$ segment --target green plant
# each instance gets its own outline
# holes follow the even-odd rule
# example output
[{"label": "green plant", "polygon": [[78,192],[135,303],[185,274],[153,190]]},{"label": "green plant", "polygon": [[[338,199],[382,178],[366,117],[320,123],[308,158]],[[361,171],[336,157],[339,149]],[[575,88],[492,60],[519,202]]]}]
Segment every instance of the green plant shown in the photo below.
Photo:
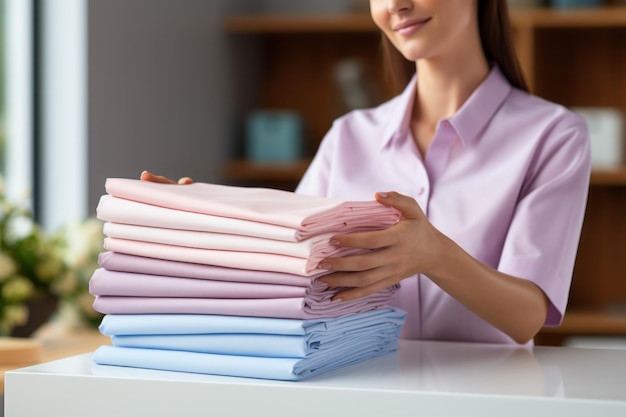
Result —
[{"label": "green plant", "polygon": [[34,222],[31,211],[23,205],[12,203],[6,199],[2,180],[0,177],[0,334],[9,334],[14,327],[22,325],[28,320],[29,313],[26,301],[48,294],[60,297],[64,296],[57,286],[66,269],[63,257],[63,240],[61,236],[46,233],[43,228]]},{"label": "green plant", "polygon": [[97,258],[102,246],[102,225],[98,220],[91,218],[70,225],[55,233],[49,233],[34,221],[31,211],[23,204],[18,204],[8,201],[5,194],[2,178],[0,176],[0,335],[9,335],[15,327],[24,325],[28,320],[34,300],[48,296],[56,297],[61,304],[68,305],[75,310],[80,320],[92,325],[98,324],[102,316],[92,309],[93,298],[88,291],[89,280],[97,266]]}]

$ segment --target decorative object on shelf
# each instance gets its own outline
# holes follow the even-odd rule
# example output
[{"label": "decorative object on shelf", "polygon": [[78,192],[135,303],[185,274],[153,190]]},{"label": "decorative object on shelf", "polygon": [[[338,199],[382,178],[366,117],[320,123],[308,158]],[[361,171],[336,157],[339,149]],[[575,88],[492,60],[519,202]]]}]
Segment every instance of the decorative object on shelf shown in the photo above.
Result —
[{"label": "decorative object on shelf", "polygon": [[337,62],[334,67],[334,77],[338,87],[343,102],[346,108],[346,111],[373,106],[379,100],[375,92],[376,86],[376,82],[367,77],[365,66],[356,58],[346,58]]},{"label": "decorative object on shelf", "polygon": [[604,0],[551,0],[551,5],[556,8],[583,8],[600,7],[604,5]]},{"label": "decorative object on shelf", "polygon": [[300,159],[303,154],[303,143],[302,122],[300,117],[296,112],[285,110],[258,110],[251,113],[248,117],[246,125],[245,150],[246,157],[251,161],[268,163],[279,162],[291,162]]},{"label": "decorative object on shelf", "polygon": [[574,110],[586,119],[589,128],[591,141],[591,156],[593,168],[614,168],[622,166],[624,162],[624,118],[622,113],[619,109],[613,108],[574,108]]},{"label": "decorative object on shelf", "polygon": [[[69,252],[67,229],[54,233],[49,233],[34,221],[31,211],[23,204],[19,204],[8,201],[5,196],[2,178],[0,176],[0,336],[29,337],[41,326],[47,322],[58,312],[61,305],[65,304],[76,307],[82,317],[96,314],[91,307],[91,299],[88,306],[78,304],[82,300],[91,296],[88,292],[88,281],[97,263],[97,253],[101,251],[102,238],[98,236],[82,243],[82,252]],[[89,220],[82,227],[91,228]],[[88,273],[89,277],[83,279],[79,278]],[[97,251],[93,249],[95,244],[99,245]],[[99,234],[102,226],[98,224]]]}]

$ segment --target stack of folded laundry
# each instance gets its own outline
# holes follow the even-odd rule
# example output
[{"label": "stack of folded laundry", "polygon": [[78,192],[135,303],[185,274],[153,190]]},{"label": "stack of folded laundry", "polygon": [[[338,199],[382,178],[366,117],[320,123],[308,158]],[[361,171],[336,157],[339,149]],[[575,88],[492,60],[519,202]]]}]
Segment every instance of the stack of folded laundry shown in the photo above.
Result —
[{"label": "stack of folded laundry", "polygon": [[97,208],[98,218],[104,221],[105,251],[100,256],[100,268],[92,276],[90,290],[96,297],[94,308],[105,315],[100,330],[112,338],[113,346],[100,347],[93,356],[97,364],[273,379],[298,380],[395,350],[406,312],[388,307],[397,289],[396,285],[358,300],[332,302],[331,297],[341,289],[327,287],[316,279],[329,272],[319,268],[319,261],[328,256],[345,256],[359,251],[335,247],[331,242],[333,234],[386,229],[399,221],[399,212],[376,202],[346,202],[263,188],[249,188],[198,183],[182,186],[116,178],[106,180],[106,191]]}]

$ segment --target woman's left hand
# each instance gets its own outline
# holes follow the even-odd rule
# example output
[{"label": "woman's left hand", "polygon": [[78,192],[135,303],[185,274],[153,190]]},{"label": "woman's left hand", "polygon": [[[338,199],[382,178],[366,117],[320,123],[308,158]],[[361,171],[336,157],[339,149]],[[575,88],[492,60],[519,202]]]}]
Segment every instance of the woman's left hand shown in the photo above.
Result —
[{"label": "woman's left hand", "polygon": [[373,250],[369,253],[342,257],[327,258],[320,262],[320,267],[334,272],[319,279],[331,287],[350,287],[334,295],[333,300],[349,300],[366,296],[398,283],[404,279],[419,273],[427,273],[437,267],[443,248],[442,234],[430,223],[417,203],[413,198],[394,192],[376,194],[375,199],[381,203],[398,209],[402,215],[399,222],[387,230],[333,236],[332,243],[338,246]]},{"label": "woman's left hand", "polygon": [[148,171],[143,171],[140,176],[140,180],[150,182],[162,183],[167,184],[178,184],[183,185],[192,184],[194,180],[189,177],[182,177],[176,181],[164,176],[155,175]]}]

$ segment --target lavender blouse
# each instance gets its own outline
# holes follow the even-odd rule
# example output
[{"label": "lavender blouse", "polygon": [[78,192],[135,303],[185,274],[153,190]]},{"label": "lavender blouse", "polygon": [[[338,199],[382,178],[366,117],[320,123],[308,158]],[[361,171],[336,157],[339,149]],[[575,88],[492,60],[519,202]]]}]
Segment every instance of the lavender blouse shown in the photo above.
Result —
[{"label": "lavender blouse", "polygon": [[[415,198],[433,225],[452,239],[474,257],[504,273],[532,281],[542,289],[551,301],[545,326],[559,326],[565,311],[587,198],[590,172],[590,144],[587,126],[581,117],[563,107],[513,88],[498,68],[494,67],[488,76],[458,111],[451,117],[440,121],[433,141],[423,159],[418,151],[409,128],[409,120],[416,89],[415,77],[402,94],[375,108],[354,111],[336,120],[324,139],[313,161],[297,189],[298,193],[348,200],[368,200],[377,191],[395,191]],[[403,332],[404,338],[507,343],[515,343],[509,337],[478,317],[424,276],[409,277],[403,281],[396,304],[409,313]]]}]

